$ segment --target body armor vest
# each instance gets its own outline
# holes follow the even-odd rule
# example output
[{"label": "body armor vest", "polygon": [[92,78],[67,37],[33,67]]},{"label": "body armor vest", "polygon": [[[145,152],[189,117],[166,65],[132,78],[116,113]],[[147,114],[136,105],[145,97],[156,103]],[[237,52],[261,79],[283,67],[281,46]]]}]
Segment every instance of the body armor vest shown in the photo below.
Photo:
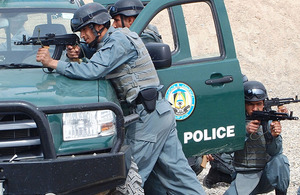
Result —
[{"label": "body armor vest", "polygon": [[141,37],[141,38],[144,43],[145,44],[151,42],[155,42],[162,43],[162,39],[161,36],[158,32],[158,30],[156,26],[149,24],[147,24],[149,25],[145,28],[140,37]]},{"label": "body armor vest", "polygon": [[234,163],[235,169],[238,171],[253,170],[262,170],[265,166],[269,158],[269,156],[266,151],[266,142],[263,133],[262,127],[261,125],[256,134],[251,134],[245,143],[244,149],[242,150],[236,151],[234,154]]},{"label": "body armor vest", "polygon": [[106,78],[111,80],[114,87],[118,94],[118,98],[122,101],[126,100],[130,104],[135,100],[141,90],[148,88],[157,88],[160,84],[158,76],[156,70],[149,54],[144,44],[137,34],[131,31],[127,28],[122,28],[121,30],[126,36],[136,49],[138,54],[138,57],[134,63],[130,64],[124,64],[120,66],[107,75]]}]

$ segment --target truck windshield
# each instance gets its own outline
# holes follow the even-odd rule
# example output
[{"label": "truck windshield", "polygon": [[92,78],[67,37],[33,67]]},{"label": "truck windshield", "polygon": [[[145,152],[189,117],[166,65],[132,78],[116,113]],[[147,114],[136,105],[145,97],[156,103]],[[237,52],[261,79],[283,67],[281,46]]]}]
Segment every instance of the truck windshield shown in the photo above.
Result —
[{"label": "truck windshield", "polygon": [[[35,61],[37,49],[42,45],[16,45],[15,42],[20,42],[26,40],[31,37],[42,37],[49,33],[53,33],[57,35],[72,33],[70,26],[70,19],[73,15],[73,9],[68,10],[48,9],[32,9],[0,9],[0,68],[19,68],[38,67],[42,67],[41,63]],[[51,54],[54,52],[55,46],[50,46],[49,50]],[[61,55],[63,59],[66,55]]]}]

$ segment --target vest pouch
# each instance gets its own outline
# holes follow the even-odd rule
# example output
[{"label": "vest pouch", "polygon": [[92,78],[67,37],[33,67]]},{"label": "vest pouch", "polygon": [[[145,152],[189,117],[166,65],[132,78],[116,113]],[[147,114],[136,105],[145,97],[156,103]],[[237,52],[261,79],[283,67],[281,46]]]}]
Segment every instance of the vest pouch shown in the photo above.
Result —
[{"label": "vest pouch", "polygon": [[157,89],[153,88],[148,88],[150,89],[147,89],[140,91],[138,99],[139,98],[145,109],[148,113],[150,113],[154,111],[156,107],[156,103],[158,92],[157,94]]}]

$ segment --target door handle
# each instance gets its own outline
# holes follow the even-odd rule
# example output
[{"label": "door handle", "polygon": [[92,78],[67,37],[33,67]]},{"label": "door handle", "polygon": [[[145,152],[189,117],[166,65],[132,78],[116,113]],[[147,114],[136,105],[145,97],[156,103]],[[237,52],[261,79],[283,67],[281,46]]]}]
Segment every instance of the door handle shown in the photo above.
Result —
[{"label": "door handle", "polygon": [[225,76],[221,78],[219,78],[206,80],[205,83],[205,84],[210,85],[222,84],[229,83],[233,81],[233,77],[231,76]]}]

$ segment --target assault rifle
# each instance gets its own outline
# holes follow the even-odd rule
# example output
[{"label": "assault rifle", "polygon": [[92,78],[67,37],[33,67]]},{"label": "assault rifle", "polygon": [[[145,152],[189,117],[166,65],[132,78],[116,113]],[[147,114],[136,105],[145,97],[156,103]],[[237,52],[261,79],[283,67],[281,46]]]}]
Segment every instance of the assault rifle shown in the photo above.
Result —
[{"label": "assault rifle", "polygon": [[300,99],[299,101],[298,96],[295,96],[295,98],[285,98],[279,99],[281,98],[276,98],[266,99],[264,103],[264,108],[266,111],[270,111],[272,106],[281,106],[285,104],[296,103],[300,102]]},{"label": "assault rifle", "polygon": [[293,117],[293,113],[291,110],[290,114],[286,113],[280,113],[273,110],[269,110],[271,111],[253,111],[251,116],[247,116],[246,119],[249,120],[254,120],[267,121],[271,120],[272,121],[289,120],[298,120],[298,117]]},{"label": "assault rifle", "polygon": [[299,118],[293,116],[293,112],[291,110],[290,114],[286,113],[281,113],[275,111],[275,110],[272,110],[268,111],[253,111],[251,116],[247,116],[246,119],[249,120],[257,120],[261,121],[261,123],[265,138],[268,144],[269,143],[272,141],[273,137],[269,131],[268,130],[268,121],[272,121],[289,120],[298,120]]},{"label": "assault rifle", "polygon": [[[55,49],[52,55],[52,58],[58,60],[61,58],[62,53],[65,49],[67,45],[77,45],[80,43],[80,39],[79,38],[76,34],[72,34],[56,35],[53,33],[49,33],[44,36],[40,37],[29,37],[26,41],[26,35],[23,35],[23,41],[14,42],[15,45],[40,45],[43,47],[48,47],[48,49],[50,45],[55,45]],[[48,68],[48,69],[50,72],[53,70]]]}]

